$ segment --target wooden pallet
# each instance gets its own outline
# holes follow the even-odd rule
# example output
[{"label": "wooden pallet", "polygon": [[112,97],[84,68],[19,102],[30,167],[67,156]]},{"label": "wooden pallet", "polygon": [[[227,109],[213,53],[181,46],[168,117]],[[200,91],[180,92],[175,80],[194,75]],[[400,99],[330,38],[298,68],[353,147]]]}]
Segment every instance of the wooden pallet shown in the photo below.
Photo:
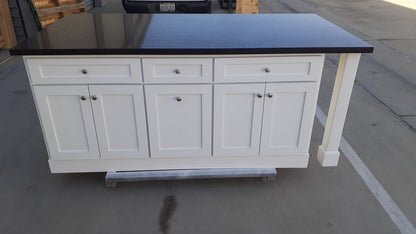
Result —
[{"label": "wooden pallet", "polygon": [[84,12],[86,8],[82,0],[32,0],[33,5],[35,9],[41,25],[43,29],[47,25],[51,24],[67,15],[71,14]]},{"label": "wooden pallet", "polygon": [[9,7],[7,0],[0,0],[0,49],[5,48],[9,48],[15,45],[16,43],[16,39],[14,30],[10,14]]},{"label": "wooden pallet", "polygon": [[258,0],[236,0],[236,14],[258,14]]}]

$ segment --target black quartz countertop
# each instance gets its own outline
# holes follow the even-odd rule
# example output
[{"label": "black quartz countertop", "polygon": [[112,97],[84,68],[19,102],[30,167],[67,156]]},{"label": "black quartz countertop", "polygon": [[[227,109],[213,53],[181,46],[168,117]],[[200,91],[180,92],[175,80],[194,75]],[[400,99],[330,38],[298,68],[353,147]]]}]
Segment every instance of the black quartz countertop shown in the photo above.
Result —
[{"label": "black quartz countertop", "polygon": [[69,55],[144,54],[166,55],[171,54],[185,55],[190,54],[265,54],[288,53],[370,53],[374,50],[372,46],[324,19],[314,14],[249,14],[245,15],[195,14],[82,14],[70,15],[47,27],[10,50],[11,55]]}]

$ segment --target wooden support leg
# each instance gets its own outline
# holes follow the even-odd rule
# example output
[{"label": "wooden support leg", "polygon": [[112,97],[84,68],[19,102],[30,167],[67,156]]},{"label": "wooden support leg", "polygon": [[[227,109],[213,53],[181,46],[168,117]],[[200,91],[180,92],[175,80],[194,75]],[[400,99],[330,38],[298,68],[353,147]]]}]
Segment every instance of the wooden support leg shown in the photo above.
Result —
[{"label": "wooden support leg", "polygon": [[319,147],[317,157],[322,166],[337,166],[340,154],[338,150],[341,139],[347,111],[356,74],[361,54],[341,54],[337,72],[329,110],[324,134],[322,143]]}]

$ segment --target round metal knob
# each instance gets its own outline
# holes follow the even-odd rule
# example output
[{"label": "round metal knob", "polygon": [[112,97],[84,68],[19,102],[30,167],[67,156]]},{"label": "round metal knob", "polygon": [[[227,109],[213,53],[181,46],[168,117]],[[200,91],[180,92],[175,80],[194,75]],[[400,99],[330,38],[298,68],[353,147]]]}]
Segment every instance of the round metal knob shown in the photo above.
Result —
[{"label": "round metal knob", "polygon": [[86,69],[82,69],[82,71],[80,71],[84,74],[87,74],[88,72],[88,70]]},{"label": "round metal knob", "polygon": [[268,97],[271,98],[273,97],[273,94],[272,93],[268,93]]},{"label": "round metal knob", "polygon": [[176,99],[179,103],[180,101],[181,103],[182,99],[181,97],[177,97]]},{"label": "round metal knob", "polygon": [[97,96],[94,95],[90,98],[92,98],[92,100],[97,100]]},{"label": "round metal knob", "polygon": [[86,99],[86,97],[84,96],[82,96],[80,97],[82,101],[85,101]]},{"label": "round metal knob", "polygon": [[178,74],[182,73],[181,72],[180,69],[175,69],[175,73]]},{"label": "round metal knob", "polygon": [[267,73],[270,73],[271,69],[270,71],[270,68],[265,68],[265,70],[263,70]]},{"label": "round metal knob", "polygon": [[259,93],[257,95],[258,98],[262,98],[263,96],[263,94]]}]

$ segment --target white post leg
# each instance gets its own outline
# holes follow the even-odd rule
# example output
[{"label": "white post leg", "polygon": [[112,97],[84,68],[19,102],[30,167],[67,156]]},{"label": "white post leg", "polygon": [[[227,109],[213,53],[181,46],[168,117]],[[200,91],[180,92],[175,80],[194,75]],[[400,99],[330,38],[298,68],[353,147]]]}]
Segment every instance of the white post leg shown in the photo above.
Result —
[{"label": "white post leg", "polygon": [[328,115],[324,134],[322,143],[319,147],[317,157],[322,166],[337,166],[340,154],[338,150],[341,138],[347,111],[356,74],[361,54],[341,54],[337,72]]}]

